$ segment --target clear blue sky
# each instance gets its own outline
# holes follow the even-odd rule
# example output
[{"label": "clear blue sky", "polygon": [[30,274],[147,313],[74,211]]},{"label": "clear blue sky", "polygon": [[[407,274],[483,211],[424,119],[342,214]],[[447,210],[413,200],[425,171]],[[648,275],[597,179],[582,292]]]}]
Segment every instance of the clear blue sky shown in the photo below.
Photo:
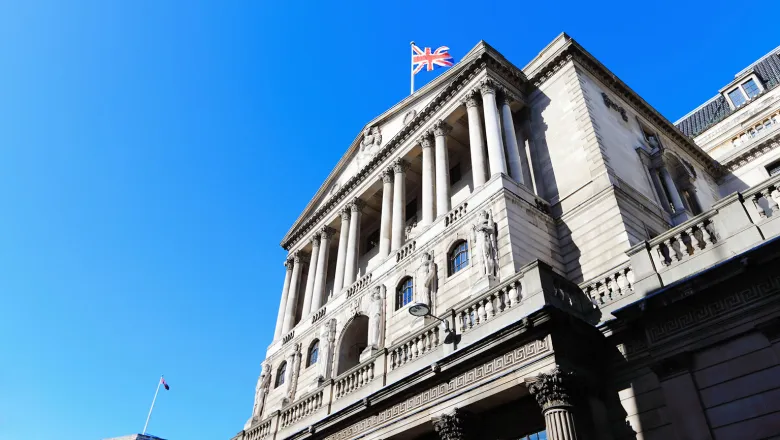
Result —
[{"label": "clear blue sky", "polygon": [[[26,0],[0,3],[0,374],[0,439],[88,440],[140,432],[160,373],[165,373],[172,390],[160,396],[149,432],[173,440],[224,440],[239,431],[250,414],[256,377],[272,335],[284,273],[279,241],[364,124],[409,93],[409,40],[430,46],[448,45],[456,60],[483,38],[521,67],[561,31],[565,30],[669,119],[676,119],[716,93],[739,70],[780,43],[775,27],[730,2],[617,3],[594,7],[591,2],[444,2],[401,6],[399,2],[357,2],[335,6],[334,2],[62,1],[43,2]],[[425,83],[434,76],[421,74],[417,83]]]}]

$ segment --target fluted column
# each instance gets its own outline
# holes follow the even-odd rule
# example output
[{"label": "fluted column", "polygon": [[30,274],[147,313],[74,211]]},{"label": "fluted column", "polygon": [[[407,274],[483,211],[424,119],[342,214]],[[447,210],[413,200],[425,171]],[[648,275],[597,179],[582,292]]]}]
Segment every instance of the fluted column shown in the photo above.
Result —
[{"label": "fluted column", "polygon": [[355,280],[358,267],[360,228],[361,212],[365,205],[363,201],[356,198],[350,205],[350,216],[349,237],[347,247],[344,274],[344,286],[350,286]]},{"label": "fluted column", "polygon": [[419,140],[422,150],[422,213],[421,225],[426,226],[432,223],[434,218],[434,156],[432,139],[430,133],[425,132]]},{"label": "fluted column", "polygon": [[286,305],[293,269],[293,259],[287,259],[284,263],[286,270],[279,310],[275,329],[274,340],[278,339],[281,335],[285,313]]},{"label": "fluted column", "polygon": [[383,189],[382,192],[382,202],[380,226],[380,232],[379,253],[380,257],[385,257],[389,255],[391,249],[392,225],[393,199],[393,172],[391,167],[382,172]]},{"label": "fluted column", "polygon": [[311,237],[310,241],[312,249],[311,254],[311,260],[309,264],[307,275],[307,280],[305,290],[301,317],[308,316],[311,310],[312,299],[316,275],[317,260],[319,252],[320,238],[318,233],[316,233]]},{"label": "fluted column", "polygon": [[517,182],[521,184],[525,183],[523,178],[521,157],[514,125],[511,107],[512,98],[507,93],[503,93],[499,99],[500,108],[501,108],[502,123],[504,134],[504,138],[506,142],[506,150],[508,158],[508,164],[510,172],[510,176]]},{"label": "fluted column", "polygon": [[472,91],[465,97],[463,101],[467,108],[469,137],[469,144],[471,160],[473,184],[475,188],[483,185],[486,181],[487,165],[484,152],[485,144],[483,134],[482,122],[478,106],[479,104],[476,91]]},{"label": "fluted column", "polygon": [[451,208],[450,198],[449,165],[446,137],[453,128],[441,120],[434,125],[435,147],[435,166],[436,188],[436,197],[437,203],[436,207],[437,217],[442,216],[447,214]]},{"label": "fluted column", "polygon": [[404,160],[399,158],[393,164],[394,185],[393,186],[392,234],[391,245],[391,250],[395,251],[401,247],[405,241],[406,203],[406,187],[405,183],[406,177],[406,172],[409,167],[409,163]]},{"label": "fluted column", "polygon": [[295,315],[298,298],[301,265],[305,262],[306,256],[298,250],[293,256],[293,266],[286,304],[282,330],[282,334],[287,334],[292,329],[295,324]]},{"label": "fluted column", "polygon": [[665,166],[662,166],[659,170],[671,198],[675,213],[683,212],[685,208],[680,195],[676,186],[670,174]]},{"label": "fluted column", "polygon": [[496,102],[496,92],[494,83],[490,80],[484,80],[480,86],[480,90],[483,100],[483,108],[485,120],[490,174],[492,176],[499,173],[507,174],[507,171],[498,112]]},{"label": "fluted column", "polygon": [[549,373],[541,373],[535,378],[525,380],[530,392],[541,408],[545,419],[547,438],[551,440],[578,440],[575,417],[573,413],[573,399],[575,391],[574,375],[557,367]]},{"label": "fluted column", "polygon": [[342,289],[344,284],[344,273],[348,243],[350,216],[350,209],[347,207],[340,212],[341,220],[341,225],[337,255],[336,268],[334,278],[333,295],[338,295]]},{"label": "fluted column", "polygon": [[330,240],[334,231],[331,227],[324,227],[320,232],[320,243],[316,266],[315,279],[311,307],[312,312],[318,311],[324,301],[326,291],[327,279],[326,280],[330,245]]}]

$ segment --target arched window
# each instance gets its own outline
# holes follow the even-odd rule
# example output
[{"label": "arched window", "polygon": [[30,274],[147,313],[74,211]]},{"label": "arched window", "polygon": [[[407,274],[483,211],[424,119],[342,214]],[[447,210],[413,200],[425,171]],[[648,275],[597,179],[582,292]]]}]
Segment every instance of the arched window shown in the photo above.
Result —
[{"label": "arched window", "polygon": [[318,360],[319,342],[317,339],[311,345],[308,352],[306,367],[316,364]]},{"label": "arched window", "polygon": [[410,277],[405,277],[398,286],[396,293],[396,310],[412,302],[413,298],[413,279]]},{"label": "arched window", "polygon": [[280,365],[277,371],[277,374],[275,382],[275,388],[280,386],[284,384],[285,380],[287,364],[286,360],[285,362],[284,362]]},{"label": "arched window", "polygon": [[451,250],[448,257],[449,261],[449,275],[452,275],[464,268],[468,266],[469,260],[468,245],[468,241],[460,241],[455,244]]}]

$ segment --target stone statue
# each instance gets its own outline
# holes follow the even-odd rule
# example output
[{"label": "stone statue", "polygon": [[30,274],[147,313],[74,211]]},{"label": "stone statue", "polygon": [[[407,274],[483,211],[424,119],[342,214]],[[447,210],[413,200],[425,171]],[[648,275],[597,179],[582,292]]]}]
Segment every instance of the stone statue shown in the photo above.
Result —
[{"label": "stone statue", "polygon": [[267,364],[262,367],[261,374],[257,382],[252,416],[247,423],[247,425],[251,426],[252,422],[259,420],[262,415],[262,413],[265,401],[265,397],[267,394],[270,386],[271,376],[268,365]]},{"label": "stone statue", "polygon": [[382,137],[380,132],[379,127],[366,127],[363,132],[363,138],[360,145],[360,151],[364,153],[372,153],[381,145]]},{"label": "stone statue", "polygon": [[483,274],[488,276],[497,277],[498,273],[497,231],[497,227],[491,215],[488,211],[483,211],[479,214],[477,223],[472,226],[472,239],[475,244],[476,255],[482,257],[482,268]]},{"label": "stone statue", "polygon": [[417,278],[418,280],[417,292],[420,294],[416,300],[429,306],[432,306],[432,295],[435,293],[437,285],[437,268],[431,253],[426,252],[421,255],[421,264],[418,270]]},{"label": "stone statue", "polygon": [[368,335],[367,340],[369,349],[379,349],[381,345],[382,314],[384,308],[382,290],[382,286],[376,286],[373,290],[369,298],[369,303],[367,308],[369,321],[368,328]]},{"label": "stone statue", "polygon": [[333,319],[326,322],[320,330],[318,361],[318,380],[326,380],[329,378],[330,356],[335,337],[334,327],[335,321]]}]

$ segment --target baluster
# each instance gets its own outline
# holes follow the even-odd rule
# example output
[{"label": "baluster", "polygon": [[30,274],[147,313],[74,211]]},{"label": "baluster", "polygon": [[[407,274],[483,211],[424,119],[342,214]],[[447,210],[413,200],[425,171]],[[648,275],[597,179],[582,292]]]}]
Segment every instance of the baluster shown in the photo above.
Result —
[{"label": "baluster", "polygon": [[434,346],[437,347],[438,347],[440,343],[439,340],[439,328],[438,326],[434,328],[433,336],[434,338]]},{"label": "baluster", "polygon": [[760,192],[753,196],[752,200],[757,212],[761,218],[765,218],[768,216],[767,215],[764,209],[760,204],[760,200],[763,196],[764,195]]},{"label": "baluster", "polygon": [[605,292],[606,296],[608,297],[610,301],[614,299],[615,287],[612,277],[607,276],[604,280]]},{"label": "baluster", "polygon": [[627,282],[626,278],[621,272],[617,272],[614,276],[617,282],[619,296],[622,296],[626,294],[626,286]]},{"label": "baluster", "polygon": [[374,370],[375,366],[374,363],[371,363],[369,367],[369,380],[373,380],[374,376]]},{"label": "baluster", "polygon": [[[654,248],[662,265],[668,267],[671,263],[671,251],[664,242],[662,242],[657,244]],[[666,256],[664,253],[664,249],[666,249]]]},{"label": "baluster", "polygon": [[480,324],[484,323],[485,319],[485,308],[483,303],[484,302],[480,300],[477,305],[478,309],[478,324]]},{"label": "baluster", "polygon": [[423,352],[423,345],[421,336],[419,336],[415,338],[416,343],[415,352],[415,358],[419,357]]},{"label": "baluster", "polygon": [[522,290],[523,290],[521,281],[518,280],[513,283],[512,284],[512,291],[514,295],[513,301],[515,304],[519,304],[522,300]]},{"label": "baluster", "polygon": [[704,220],[706,221],[702,222],[703,235],[706,243],[710,246],[714,245],[717,241],[717,236],[713,228],[713,224],[708,220]]},{"label": "baluster", "polygon": [[493,302],[495,298],[495,295],[489,295],[487,299],[487,308],[486,313],[489,318],[493,318],[495,315],[495,310]]}]

